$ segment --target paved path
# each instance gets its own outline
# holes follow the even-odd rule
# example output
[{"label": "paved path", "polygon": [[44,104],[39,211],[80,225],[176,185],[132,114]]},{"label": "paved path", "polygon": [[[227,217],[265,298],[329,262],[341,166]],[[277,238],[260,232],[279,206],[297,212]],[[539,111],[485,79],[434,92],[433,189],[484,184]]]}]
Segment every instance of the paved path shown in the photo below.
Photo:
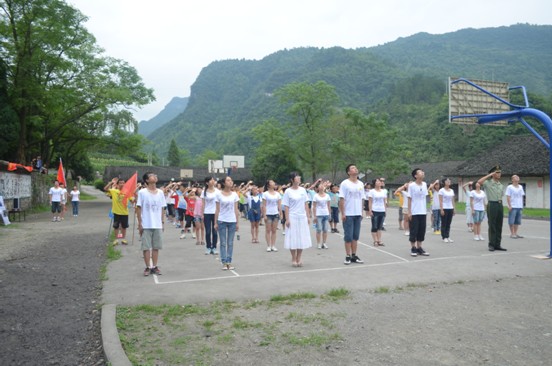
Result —
[{"label": "paved path", "polygon": [[[408,240],[398,228],[396,209],[390,209],[386,221],[387,230],[383,235],[384,247],[375,248],[371,245],[370,220],[363,220],[358,254],[366,263],[360,264],[343,265],[344,255],[342,234],[329,234],[328,250],[319,250],[314,247],[303,252],[303,268],[292,268],[290,253],[283,249],[282,230],[278,231],[277,245],[279,252],[266,252],[266,244],[251,244],[249,223],[242,219],[240,229],[241,241],[235,241],[234,256],[235,271],[222,271],[218,261],[218,256],[204,255],[204,247],[195,245],[195,241],[189,234],[187,239],[179,239],[179,230],[171,226],[164,231],[164,248],[160,253],[159,265],[163,274],[159,276],[143,277],[142,272],[144,266],[138,236],[134,240],[134,244],[122,247],[123,259],[110,263],[108,269],[108,281],[104,284],[103,301],[107,304],[133,305],[146,303],[159,304],[199,303],[225,299],[234,300],[255,298],[266,299],[275,294],[302,291],[323,293],[332,288],[345,287],[351,290],[371,289],[383,286],[395,287],[413,283],[435,283],[524,276],[537,276],[551,273],[551,261],[537,259],[532,256],[547,254],[549,250],[548,221],[524,220],[519,233],[525,235],[525,239],[509,239],[505,224],[503,245],[509,252],[488,252],[486,242],[473,241],[472,234],[466,230],[465,215],[456,215],[453,220],[451,236],[456,241],[451,244],[442,242],[439,236],[428,232],[424,247],[432,256],[410,258]],[[264,227],[262,225],[260,238],[264,238]],[[484,222],[483,231],[488,228]]]}]

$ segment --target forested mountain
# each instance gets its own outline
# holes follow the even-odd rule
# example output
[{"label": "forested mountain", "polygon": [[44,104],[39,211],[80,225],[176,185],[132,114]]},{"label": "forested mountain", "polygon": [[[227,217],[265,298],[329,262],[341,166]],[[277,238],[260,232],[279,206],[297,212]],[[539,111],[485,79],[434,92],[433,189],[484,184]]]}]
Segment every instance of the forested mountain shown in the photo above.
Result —
[{"label": "forested mountain", "polygon": [[180,114],[185,110],[188,103],[188,97],[180,98],[182,97],[174,97],[164,108],[161,112],[151,119],[146,121],[141,121],[138,126],[138,133],[147,136],[152,132],[167,123]]},{"label": "forested mountain", "polygon": [[284,112],[284,108],[272,93],[288,83],[325,81],[335,87],[342,107],[354,107],[366,113],[374,112],[387,116],[390,124],[401,132],[397,143],[407,147],[405,158],[410,161],[456,159],[470,157],[485,148],[496,139],[514,133],[524,133],[522,128],[496,128],[488,135],[489,128],[479,127],[470,135],[464,133],[462,128],[447,123],[446,81],[448,76],[457,76],[507,81],[514,85],[526,85],[529,92],[540,94],[532,97],[544,109],[550,108],[550,94],[552,90],[552,76],[548,70],[552,60],[552,26],[535,26],[520,24],[508,27],[481,29],[468,29],[442,35],[418,34],[375,47],[352,50],[337,47],[328,49],[306,48],[279,51],[258,61],[246,60],[230,60],[213,62],[202,70],[192,87],[188,106],[184,112],[149,136],[162,155],[170,139],[175,138],[178,145],[196,155],[207,149],[226,154],[245,154],[248,161],[257,145],[255,136],[250,133],[251,128],[270,118],[284,123],[288,118]]}]

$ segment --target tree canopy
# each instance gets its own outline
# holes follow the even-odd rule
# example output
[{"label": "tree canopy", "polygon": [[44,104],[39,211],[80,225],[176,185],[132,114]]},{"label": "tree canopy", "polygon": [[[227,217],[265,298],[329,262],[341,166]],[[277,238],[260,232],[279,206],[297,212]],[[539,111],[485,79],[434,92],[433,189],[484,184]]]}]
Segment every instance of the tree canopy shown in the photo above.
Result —
[{"label": "tree canopy", "polygon": [[154,100],[153,91],[145,87],[136,70],[125,61],[103,55],[103,51],[96,44],[95,39],[83,25],[87,18],[76,9],[61,0],[0,0],[0,57],[5,64],[7,104],[13,109],[17,120],[17,151],[7,157],[20,162],[30,161],[34,155],[41,155],[46,163],[58,155],[78,155],[91,146],[96,146],[104,138],[117,131],[131,132],[136,129],[136,122],[127,108],[146,104]]}]

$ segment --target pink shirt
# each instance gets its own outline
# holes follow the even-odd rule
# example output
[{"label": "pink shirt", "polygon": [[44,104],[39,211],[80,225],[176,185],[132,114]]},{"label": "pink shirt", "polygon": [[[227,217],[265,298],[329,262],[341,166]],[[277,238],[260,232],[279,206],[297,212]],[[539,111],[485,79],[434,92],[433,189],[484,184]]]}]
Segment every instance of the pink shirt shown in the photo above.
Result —
[{"label": "pink shirt", "polygon": [[202,213],[203,205],[203,200],[201,199],[196,199],[195,203],[194,212],[194,217],[201,217]]}]

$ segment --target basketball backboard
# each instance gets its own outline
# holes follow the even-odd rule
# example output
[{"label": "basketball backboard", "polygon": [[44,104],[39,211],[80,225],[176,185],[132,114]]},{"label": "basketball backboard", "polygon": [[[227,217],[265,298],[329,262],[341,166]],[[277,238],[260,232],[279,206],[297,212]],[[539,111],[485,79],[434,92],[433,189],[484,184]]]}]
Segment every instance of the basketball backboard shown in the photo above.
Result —
[{"label": "basketball backboard", "polygon": [[237,168],[243,168],[245,167],[244,162],[244,156],[232,155],[224,155],[223,158],[223,168],[227,169],[232,168],[236,169]]},{"label": "basketball backboard", "polygon": [[[510,106],[478,88],[479,87],[509,103],[509,84],[504,82],[489,81],[483,80],[467,80],[470,82],[462,81],[468,79],[449,78],[449,122],[459,124],[478,125],[478,117],[469,115],[498,114],[511,111]],[[508,125],[505,119],[500,121],[488,123],[494,125]],[[478,87],[471,85],[475,83]]]},{"label": "basketball backboard", "polygon": [[209,173],[214,174],[218,173],[222,173],[224,170],[223,164],[223,160],[208,160],[208,169]]}]

